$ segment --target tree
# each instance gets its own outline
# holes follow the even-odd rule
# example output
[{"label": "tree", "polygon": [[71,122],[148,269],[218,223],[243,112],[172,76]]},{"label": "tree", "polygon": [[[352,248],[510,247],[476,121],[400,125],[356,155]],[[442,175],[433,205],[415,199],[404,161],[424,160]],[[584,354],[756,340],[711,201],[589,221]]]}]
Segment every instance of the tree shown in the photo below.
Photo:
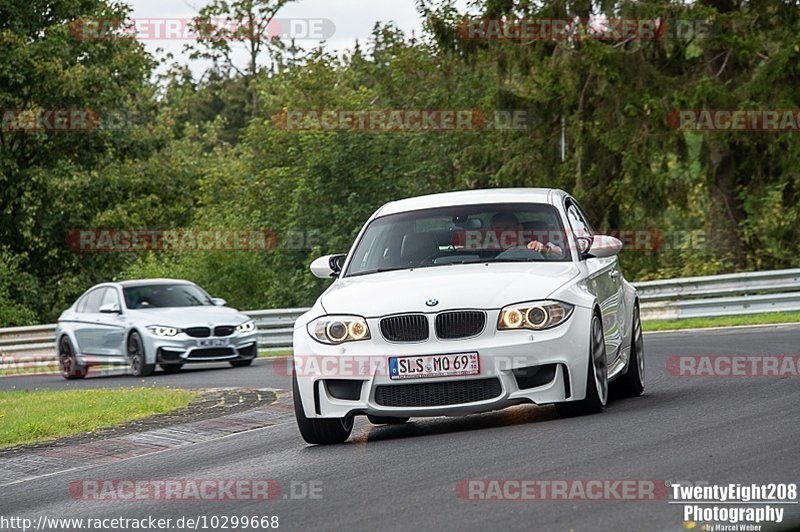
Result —
[{"label": "tree", "polygon": [[[249,85],[261,69],[259,62],[265,52],[273,67],[281,62],[281,53],[286,49],[286,45],[281,38],[279,25],[274,23],[277,12],[291,0],[212,0],[212,2],[201,9],[193,24],[197,38],[197,45],[188,45],[192,59],[204,58],[212,60],[226,69],[244,77]],[[247,66],[243,69],[238,67],[233,56],[235,43],[242,43],[247,54]],[[250,90],[252,116],[256,116],[258,111],[258,96],[256,90]]]}]

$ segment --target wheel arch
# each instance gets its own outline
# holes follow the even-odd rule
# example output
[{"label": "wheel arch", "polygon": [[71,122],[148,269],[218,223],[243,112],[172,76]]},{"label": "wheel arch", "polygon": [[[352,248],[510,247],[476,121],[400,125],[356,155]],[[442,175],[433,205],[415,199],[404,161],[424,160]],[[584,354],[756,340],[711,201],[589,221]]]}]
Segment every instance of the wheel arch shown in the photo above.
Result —
[{"label": "wheel arch", "polygon": [[127,347],[131,337],[134,333],[138,334],[141,340],[142,348],[144,351],[145,359],[145,363],[149,364],[153,364],[157,363],[155,350],[153,346],[149,346],[147,339],[138,326],[133,326],[125,333],[125,356],[128,357]]}]

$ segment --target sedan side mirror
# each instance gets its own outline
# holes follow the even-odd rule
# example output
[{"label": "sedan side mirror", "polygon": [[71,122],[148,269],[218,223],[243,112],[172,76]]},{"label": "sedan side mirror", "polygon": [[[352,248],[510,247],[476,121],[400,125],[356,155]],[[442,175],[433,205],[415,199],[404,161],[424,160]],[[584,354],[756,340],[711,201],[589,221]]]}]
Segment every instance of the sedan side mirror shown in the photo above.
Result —
[{"label": "sedan side mirror", "polygon": [[120,305],[116,303],[109,303],[103,305],[99,307],[99,312],[105,314],[120,314],[121,310]]},{"label": "sedan side mirror", "polygon": [[618,239],[614,237],[605,235],[596,235],[590,238],[586,237],[578,237],[578,245],[584,258],[590,257],[599,258],[611,257],[619,254],[623,246],[622,242]]},{"label": "sedan side mirror", "polygon": [[228,302],[224,299],[220,298],[212,298],[211,300],[214,305],[219,306],[225,306],[227,303]]},{"label": "sedan side mirror", "polygon": [[344,254],[335,254],[333,255],[327,255],[316,259],[311,263],[310,268],[313,275],[319,278],[325,279],[338,277],[341,272],[342,262],[346,255]]}]

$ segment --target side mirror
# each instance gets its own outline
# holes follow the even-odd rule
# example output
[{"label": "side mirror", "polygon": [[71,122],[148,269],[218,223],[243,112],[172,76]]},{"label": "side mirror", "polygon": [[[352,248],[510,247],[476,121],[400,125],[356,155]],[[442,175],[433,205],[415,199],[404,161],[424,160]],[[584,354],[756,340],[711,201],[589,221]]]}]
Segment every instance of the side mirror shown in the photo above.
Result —
[{"label": "side mirror", "polygon": [[338,277],[341,272],[342,262],[346,255],[344,254],[336,254],[332,255],[328,255],[317,258],[310,264],[310,270],[315,277],[325,279]]},{"label": "side mirror", "polygon": [[[605,235],[596,235],[590,238],[586,237],[580,237],[577,239],[579,248],[584,257],[602,258],[615,256],[620,252],[623,246],[622,242],[618,239],[614,237]],[[581,241],[589,241],[588,249],[583,251]]]},{"label": "side mirror", "polygon": [[227,303],[228,302],[224,299],[220,298],[212,298],[211,300],[214,305],[219,306],[225,306]]},{"label": "side mirror", "polygon": [[99,312],[105,314],[120,314],[121,310],[120,305],[115,303],[109,303],[99,307]]}]

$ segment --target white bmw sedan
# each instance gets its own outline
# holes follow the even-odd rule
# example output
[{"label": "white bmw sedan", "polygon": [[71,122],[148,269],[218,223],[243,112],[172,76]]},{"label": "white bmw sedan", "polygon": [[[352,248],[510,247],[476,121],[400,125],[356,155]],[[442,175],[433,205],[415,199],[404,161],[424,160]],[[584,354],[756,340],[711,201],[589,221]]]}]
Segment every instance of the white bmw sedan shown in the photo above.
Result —
[{"label": "white bmw sedan", "polygon": [[227,306],[224,300],[211,297],[197,285],[188,281],[169,279],[148,279],[99,284],[89,289],[59,317],[56,335],[60,372],[65,379],[85,378],[89,367],[96,365],[128,365],[135,376],[149,376],[158,364],[167,373],[177,372],[187,363],[227,362],[235,367],[249,366],[257,355],[257,332],[253,319]]},{"label": "white bmw sedan", "polygon": [[294,331],[293,389],[296,419],[303,439],[312,444],[343,443],[351,433],[354,416],[365,415],[374,424],[405,423],[410,417],[463,415],[523,404],[554,404],[560,415],[569,416],[601,412],[610,392],[620,397],[638,396],[644,390],[644,352],[637,292],[622,276],[617,256],[623,244],[615,238],[595,234],[579,204],[565,191],[549,189],[490,189],[437,194],[391,202],[376,210],[361,230],[348,254],[320,257],[310,265],[315,276],[336,279],[309,310],[296,321]]}]

